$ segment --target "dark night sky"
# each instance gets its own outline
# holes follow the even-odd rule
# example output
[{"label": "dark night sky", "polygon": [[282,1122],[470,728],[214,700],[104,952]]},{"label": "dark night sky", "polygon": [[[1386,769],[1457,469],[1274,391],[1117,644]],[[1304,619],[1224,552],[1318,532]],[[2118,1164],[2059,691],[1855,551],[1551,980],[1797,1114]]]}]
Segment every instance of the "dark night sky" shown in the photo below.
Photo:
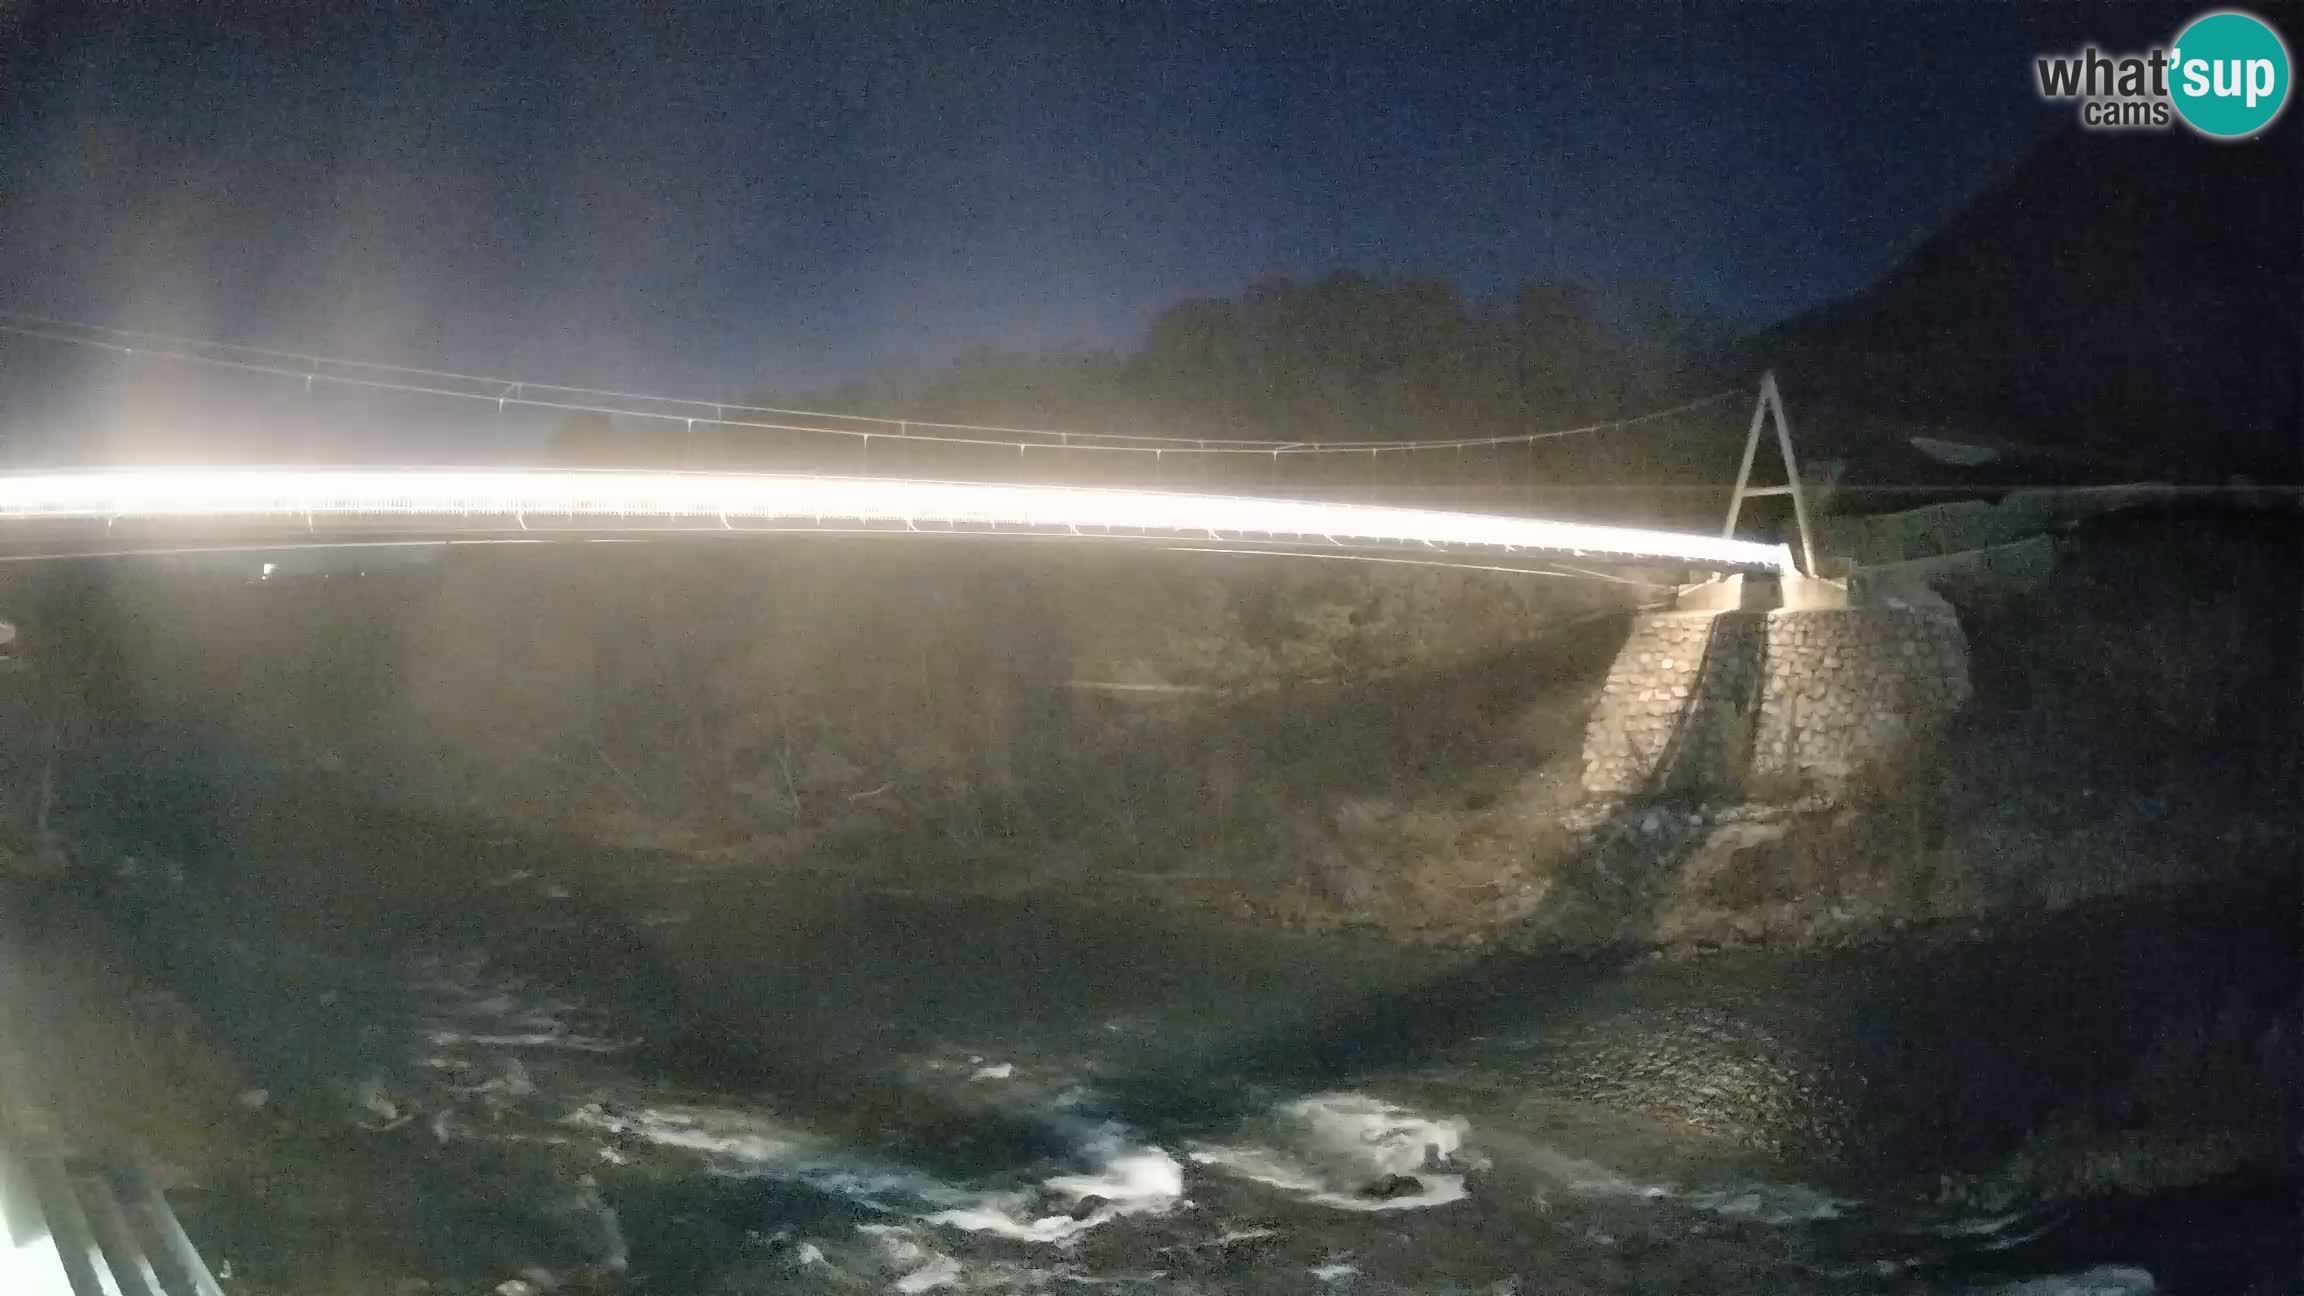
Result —
[{"label": "dark night sky", "polygon": [[1257,275],[1338,268],[1435,271],[1489,293],[1530,272],[1654,280],[1744,322],[1763,323],[1861,285],[2072,116],[2032,97],[2029,56],[2094,39],[2124,49],[2165,38],[2189,11],[2076,5],[1530,4],[703,6],[676,20],[630,5],[212,5],[107,5],[96,11],[0,0],[0,301],[19,309],[401,360],[660,389],[811,385],[905,356],[934,361],[976,344],[1131,343],[1158,307],[1185,295],[1235,291]]}]

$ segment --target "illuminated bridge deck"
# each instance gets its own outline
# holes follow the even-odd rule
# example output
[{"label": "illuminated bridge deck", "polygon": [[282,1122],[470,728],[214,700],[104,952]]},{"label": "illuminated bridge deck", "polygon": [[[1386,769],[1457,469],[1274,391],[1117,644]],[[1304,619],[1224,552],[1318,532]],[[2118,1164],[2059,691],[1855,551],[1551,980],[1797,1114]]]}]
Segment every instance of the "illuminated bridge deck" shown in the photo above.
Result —
[{"label": "illuminated bridge deck", "polygon": [[1787,546],[1679,532],[1479,513],[1179,491],[755,473],[411,468],[141,468],[0,475],[0,556],[115,551],[128,544],[172,545],[363,540],[449,540],[526,535],[539,539],[675,532],[876,532],[1034,536],[1160,542],[1219,542],[1276,548],[1419,554],[1465,560],[1515,557],[1629,564],[1671,564],[1718,572],[1789,570]]}]

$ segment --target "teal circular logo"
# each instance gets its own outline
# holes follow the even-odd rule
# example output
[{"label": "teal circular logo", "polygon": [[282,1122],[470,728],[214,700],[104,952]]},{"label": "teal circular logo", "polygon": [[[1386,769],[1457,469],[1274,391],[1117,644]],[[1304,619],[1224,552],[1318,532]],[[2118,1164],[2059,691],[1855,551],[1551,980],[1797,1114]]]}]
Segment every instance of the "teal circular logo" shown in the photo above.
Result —
[{"label": "teal circular logo", "polygon": [[2223,138],[2240,138],[2262,131],[2276,117],[2291,94],[2292,66],[2287,47],[2268,24],[2247,14],[2227,10],[2198,17],[2181,32],[2171,47],[2168,87],[2173,106],[2186,123],[2203,134]]}]

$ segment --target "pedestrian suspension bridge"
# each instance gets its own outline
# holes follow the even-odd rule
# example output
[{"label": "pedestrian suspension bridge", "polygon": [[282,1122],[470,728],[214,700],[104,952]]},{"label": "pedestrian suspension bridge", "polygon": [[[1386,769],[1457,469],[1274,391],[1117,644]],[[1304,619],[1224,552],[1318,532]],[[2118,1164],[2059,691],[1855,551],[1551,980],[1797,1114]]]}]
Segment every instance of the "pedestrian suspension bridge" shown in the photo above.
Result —
[{"label": "pedestrian suspension bridge", "polygon": [[[330,399],[426,403],[511,427],[518,417],[585,418],[626,432],[647,466],[103,466],[0,473],[0,560],[245,548],[582,541],[802,532],[1020,536],[1374,557],[1457,566],[1558,563],[1672,568],[1698,575],[1800,572],[1789,545],[1736,537],[1737,512],[1749,494],[1792,493],[1803,538],[1807,521],[1781,402],[1771,377],[1761,384],[1738,481],[1702,489],[1730,503],[1728,526],[1716,533],[1607,518],[1605,490],[1545,482],[1545,448],[1575,438],[1638,437],[1751,397],[1735,389],[1609,422],[1496,437],[1334,441],[1199,438],[982,426],[701,401],[375,364],[0,314],[0,339],[108,356],[128,382],[167,372],[197,371],[237,379],[275,411],[298,402],[315,421],[341,415]],[[1749,485],[1764,426],[1772,417],[1787,472],[1783,486]],[[697,470],[697,459],[743,462],[744,470]],[[1572,520],[1549,509],[1594,499]]]}]

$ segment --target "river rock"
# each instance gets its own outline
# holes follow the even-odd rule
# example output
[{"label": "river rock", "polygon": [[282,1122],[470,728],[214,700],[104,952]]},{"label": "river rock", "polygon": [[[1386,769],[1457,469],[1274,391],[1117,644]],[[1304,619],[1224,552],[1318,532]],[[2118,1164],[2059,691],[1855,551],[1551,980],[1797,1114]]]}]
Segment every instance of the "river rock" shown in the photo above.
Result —
[{"label": "river rock", "polygon": [[1392,1174],[1383,1177],[1362,1188],[1360,1195],[1375,1200],[1392,1200],[1422,1192],[1424,1185],[1415,1176]]}]

